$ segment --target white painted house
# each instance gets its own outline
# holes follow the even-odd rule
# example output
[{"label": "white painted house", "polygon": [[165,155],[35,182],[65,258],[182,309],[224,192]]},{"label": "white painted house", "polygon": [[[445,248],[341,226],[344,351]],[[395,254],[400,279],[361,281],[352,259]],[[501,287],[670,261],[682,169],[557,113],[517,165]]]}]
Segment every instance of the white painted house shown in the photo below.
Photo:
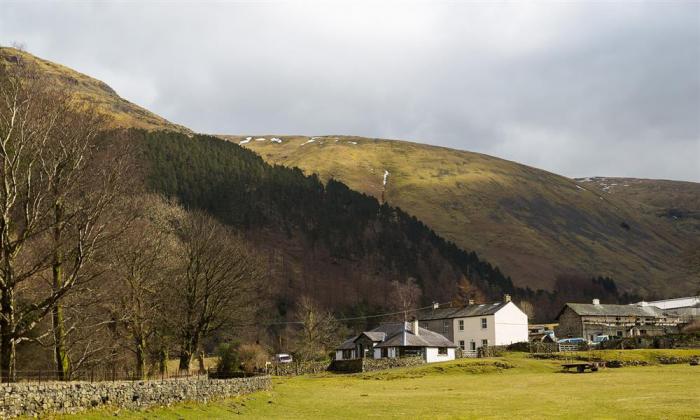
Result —
[{"label": "white painted house", "polygon": [[335,360],[345,360],[361,358],[396,358],[408,356],[421,356],[427,363],[455,360],[455,345],[445,337],[437,333],[420,327],[418,321],[411,322],[389,323],[383,324],[372,330],[364,332],[343,342],[336,350]]},{"label": "white painted house", "polygon": [[459,307],[449,307],[437,308],[419,313],[419,320],[422,327],[439,333],[450,339],[453,343],[469,355],[475,355],[478,348],[486,346],[499,346],[528,341],[528,316],[521,310],[507,297],[501,302],[478,304],[471,302],[467,305]]}]

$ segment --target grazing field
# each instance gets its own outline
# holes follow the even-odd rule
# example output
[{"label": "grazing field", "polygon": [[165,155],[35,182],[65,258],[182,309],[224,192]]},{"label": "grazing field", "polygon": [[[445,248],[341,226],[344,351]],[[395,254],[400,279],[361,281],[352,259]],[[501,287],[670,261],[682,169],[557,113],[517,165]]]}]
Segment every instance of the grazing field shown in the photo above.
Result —
[{"label": "grazing field", "polygon": [[[119,418],[229,418],[233,416],[256,418],[346,418],[373,417],[408,418],[545,418],[550,417],[585,418],[700,418],[700,368],[685,364],[605,369],[596,373],[568,374],[559,372],[561,361],[528,359],[522,354],[510,354],[503,358],[485,359],[467,359],[418,367],[352,375],[322,375],[275,379],[273,391],[207,404],[184,404],[169,408],[160,408],[142,412],[120,412]],[[114,412],[99,411],[85,414],[83,418],[100,418],[114,416]],[[700,355],[700,350],[676,351],[677,356]],[[649,360],[653,359],[649,351],[643,351]]]}]

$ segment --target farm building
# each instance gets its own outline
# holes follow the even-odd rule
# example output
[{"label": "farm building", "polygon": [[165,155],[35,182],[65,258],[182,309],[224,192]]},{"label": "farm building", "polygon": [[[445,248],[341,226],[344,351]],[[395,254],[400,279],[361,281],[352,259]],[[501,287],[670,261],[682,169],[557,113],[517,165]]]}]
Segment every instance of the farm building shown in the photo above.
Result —
[{"label": "farm building", "polygon": [[556,336],[560,338],[579,337],[592,340],[599,335],[605,335],[621,337],[628,337],[644,335],[660,335],[677,332],[680,321],[678,315],[670,314],[655,306],[607,304],[601,304],[598,299],[594,299],[592,304],[574,303],[567,303],[557,317],[559,325],[556,329]]},{"label": "farm building", "polygon": [[345,360],[361,358],[396,358],[406,356],[421,356],[428,363],[455,359],[455,346],[444,336],[420,327],[417,321],[409,322],[391,323],[383,324],[372,330],[364,332],[343,342],[336,350],[336,360]]},{"label": "farm building", "polygon": [[444,335],[467,354],[476,355],[478,347],[504,345],[528,341],[528,316],[511,301],[510,296],[506,295],[503,301],[486,304],[477,304],[470,301],[468,305],[457,307],[447,307],[430,309],[419,314],[419,320],[422,327]]},{"label": "farm building", "polygon": [[653,306],[658,308],[669,314],[677,315],[683,323],[688,323],[694,320],[700,319],[700,296],[693,296],[654,301],[643,301],[632,304],[639,306]]}]

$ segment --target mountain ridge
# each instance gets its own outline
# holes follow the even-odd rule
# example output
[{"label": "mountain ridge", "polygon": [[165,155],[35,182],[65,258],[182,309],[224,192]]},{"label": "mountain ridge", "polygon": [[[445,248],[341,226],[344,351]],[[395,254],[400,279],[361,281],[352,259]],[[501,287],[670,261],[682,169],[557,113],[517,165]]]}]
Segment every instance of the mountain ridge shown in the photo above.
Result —
[{"label": "mountain ridge", "polygon": [[[626,290],[643,294],[668,295],[670,283],[683,291],[691,291],[698,282],[695,271],[676,267],[683,264],[683,255],[698,244],[689,232],[677,229],[665,220],[658,220],[650,214],[631,209],[628,198],[612,195],[574,179],[489,155],[411,142],[348,136],[276,136],[281,142],[271,142],[269,136],[220,136],[257,152],[271,163],[300,167],[306,173],[316,173],[324,180],[337,178],[355,189],[377,197],[414,214],[442,235],[464,249],[474,250],[509,273],[518,286],[553,288],[557,276],[574,273],[611,276]],[[382,185],[384,170],[389,172],[387,186]],[[551,261],[562,262],[558,267]]]},{"label": "mountain ridge", "polygon": [[[340,180],[354,189],[405,210],[417,217],[440,235],[467,251],[474,251],[503,270],[520,287],[553,289],[560,275],[583,274],[591,277],[606,276],[614,278],[623,290],[647,296],[666,296],[697,290],[700,259],[698,239],[693,237],[697,227],[692,216],[676,222],[674,210],[651,203],[632,204],[633,199],[622,194],[607,194],[598,187],[515,162],[483,154],[400,140],[373,139],[353,136],[264,136],[265,141],[256,141],[258,136],[221,136],[253,150],[270,163],[300,168],[307,174],[317,173],[325,184],[331,179]],[[16,64],[20,60],[34,66],[58,86],[73,90],[79,100],[95,104],[100,112],[111,117],[111,128],[135,128],[176,131],[192,137],[193,133],[121,98],[106,84],[65,67],[11,48],[0,48],[0,63]],[[681,201],[682,207],[697,194],[693,190]],[[668,218],[658,215],[670,211]]]}]

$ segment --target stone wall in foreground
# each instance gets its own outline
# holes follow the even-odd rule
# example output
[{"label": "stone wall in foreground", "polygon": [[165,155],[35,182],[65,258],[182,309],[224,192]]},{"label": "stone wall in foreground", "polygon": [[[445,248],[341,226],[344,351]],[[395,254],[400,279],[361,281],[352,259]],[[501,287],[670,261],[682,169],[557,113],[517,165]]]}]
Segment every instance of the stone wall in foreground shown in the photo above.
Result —
[{"label": "stone wall in foreground", "polygon": [[76,413],[87,409],[106,407],[115,408],[136,409],[154,406],[164,406],[183,401],[191,401],[206,402],[210,400],[246,394],[261,390],[268,390],[272,387],[270,376],[255,377],[220,380],[203,377],[195,378],[171,379],[159,381],[75,382],[19,383],[0,384],[0,418],[40,415],[44,413]]}]

